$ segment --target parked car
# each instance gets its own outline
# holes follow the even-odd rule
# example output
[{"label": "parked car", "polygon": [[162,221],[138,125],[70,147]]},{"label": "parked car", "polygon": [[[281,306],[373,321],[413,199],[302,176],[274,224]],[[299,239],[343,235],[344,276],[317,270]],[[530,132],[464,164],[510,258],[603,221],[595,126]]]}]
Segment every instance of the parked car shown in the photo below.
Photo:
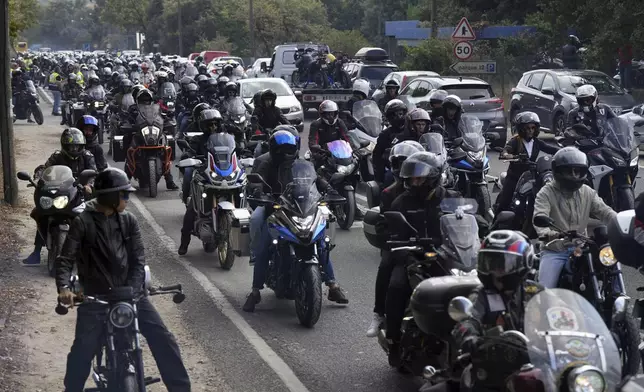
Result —
[{"label": "parked car", "polygon": [[498,135],[492,143],[492,147],[503,147],[507,139],[507,122],[505,114],[503,98],[496,96],[491,86],[486,82],[480,79],[472,77],[437,77],[418,77],[401,90],[400,95],[407,95],[407,100],[419,107],[429,109],[429,94],[434,89],[442,89],[461,98],[463,112],[476,116],[484,123],[484,134],[494,133]]},{"label": "parked car", "polygon": [[266,67],[263,72],[261,68],[261,63],[264,62],[265,64],[269,64],[271,60],[271,58],[258,58],[254,63],[250,69],[246,72],[248,78],[260,78],[268,77],[268,72],[266,72]]},{"label": "parked car", "polygon": [[343,68],[350,77],[352,82],[359,78],[367,79],[370,83],[370,91],[369,98],[373,94],[376,89],[390,73],[398,71],[398,66],[391,61],[387,52],[383,49],[379,48],[366,47],[359,50],[351,61],[344,64]]},{"label": "parked car", "polygon": [[609,106],[618,115],[631,111],[635,103],[634,97],[617,85],[612,78],[602,72],[591,70],[542,69],[525,72],[515,88],[511,90],[510,113],[511,122],[518,112],[528,110],[537,113],[541,120],[541,127],[544,131],[556,134],[561,134],[566,126],[566,117],[569,111],[577,106],[575,94],[578,87],[585,84],[592,84],[597,89],[599,96],[599,101]]},{"label": "parked car", "polygon": [[382,82],[376,89],[373,93],[371,99],[377,102],[379,100],[384,96],[386,92],[384,87],[387,82],[392,79],[396,80],[400,86],[400,91],[405,87],[412,81],[421,76],[439,76],[439,74],[435,72],[429,71],[398,71],[389,73]]},{"label": "parked car", "polygon": [[620,117],[624,118],[629,121],[629,123],[633,125],[635,131],[635,135],[638,140],[640,150],[644,149],[644,104],[640,104],[633,107],[632,111],[624,113]]},{"label": "parked car", "polygon": [[271,89],[276,93],[277,97],[275,104],[282,112],[292,125],[296,126],[299,132],[303,131],[304,112],[301,104],[297,97],[286,81],[280,78],[247,78],[238,80],[240,87],[240,95],[248,105],[253,106],[252,99],[257,92],[264,89]]}]

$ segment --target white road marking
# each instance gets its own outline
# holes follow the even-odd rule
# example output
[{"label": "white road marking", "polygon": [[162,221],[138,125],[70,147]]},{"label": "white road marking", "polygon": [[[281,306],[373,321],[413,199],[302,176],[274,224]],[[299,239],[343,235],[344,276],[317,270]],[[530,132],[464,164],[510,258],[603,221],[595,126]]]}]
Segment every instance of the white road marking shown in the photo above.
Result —
[{"label": "white road marking", "polygon": [[53,105],[53,100],[51,96],[41,87],[37,87],[37,89],[44,101],[46,101],[49,105]]},{"label": "white road marking", "polygon": [[197,281],[206,292],[216,307],[233,323],[259,355],[284,383],[290,392],[308,392],[307,388],[297,377],[293,371],[285,362],[247,322],[226,298],[220,290],[200,271],[189,262],[177,256],[177,247],[175,243],[165,232],[136,195],[132,194],[129,199],[156,233],[159,238],[169,251],[170,257],[186,269],[189,274]]}]

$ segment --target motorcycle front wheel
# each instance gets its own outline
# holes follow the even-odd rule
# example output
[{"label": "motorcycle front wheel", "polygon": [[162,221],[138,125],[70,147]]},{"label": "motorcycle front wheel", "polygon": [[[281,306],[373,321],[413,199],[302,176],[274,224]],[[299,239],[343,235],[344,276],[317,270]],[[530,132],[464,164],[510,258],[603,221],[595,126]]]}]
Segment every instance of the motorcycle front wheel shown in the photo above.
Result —
[{"label": "motorcycle front wheel", "polygon": [[232,218],[231,213],[227,212],[219,215],[218,219],[217,228],[218,233],[217,234],[218,242],[217,246],[219,262],[222,269],[227,270],[231,269],[235,260],[235,255],[232,249],[230,236],[232,231]]},{"label": "motorcycle front wheel", "polygon": [[125,373],[123,377],[122,384],[122,391],[125,392],[137,392],[139,391],[137,378],[136,374],[130,373]]},{"label": "motorcycle front wheel", "polygon": [[487,185],[475,185],[473,191],[473,195],[478,204],[478,213],[482,216],[486,218],[490,223],[494,218],[492,213],[491,215],[491,210],[492,206],[490,193]]},{"label": "motorcycle front wheel", "polygon": [[34,119],[38,125],[42,125],[44,123],[44,119],[42,111],[38,105],[37,104],[33,104],[31,108],[31,111],[34,117]]},{"label": "motorcycle front wheel", "polygon": [[346,199],[346,203],[338,205],[335,209],[337,220],[340,227],[344,230],[349,230],[354,222],[356,205],[355,200],[355,191],[345,191],[343,195]]},{"label": "motorcycle front wheel", "polygon": [[296,288],[295,303],[296,314],[301,325],[311,328],[316,324],[319,319],[321,313],[322,299],[322,280],[320,270],[317,264],[307,264],[302,267]]},{"label": "motorcycle front wheel", "polygon": [[150,198],[154,198],[157,196],[158,190],[157,167],[157,160],[153,158],[148,160],[148,168],[149,194]]},{"label": "motorcycle front wheel", "polygon": [[65,239],[64,233],[60,232],[58,228],[53,228],[48,234],[51,245],[50,249],[48,251],[47,267],[49,276],[54,278],[55,274],[55,261],[61,250]]},{"label": "motorcycle front wheel", "polygon": [[633,376],[637,374],[639,370],[641,361],[641,355],[639,348],[641,338],[640,336],[639,325],[630,312],[625,313],[625,319],[620,323],[618,323],[615,329],[620,341],[620,347],[622,363],[622,378],[629,376]]}]

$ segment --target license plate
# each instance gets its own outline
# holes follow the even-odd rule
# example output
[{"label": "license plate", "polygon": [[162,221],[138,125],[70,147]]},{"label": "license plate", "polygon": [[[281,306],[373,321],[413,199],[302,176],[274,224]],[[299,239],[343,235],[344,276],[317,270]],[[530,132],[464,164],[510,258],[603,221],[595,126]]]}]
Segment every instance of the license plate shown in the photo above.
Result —
[{"label": "license plate", "polygon": [[329,100],[337,102],[345,102],[350,100],[351,96],[351,95],[334,94],[324,95],[319,95],[315,94],[317,95],[306,95],[303,100],[306,102],[321,102],[327,100]]}]

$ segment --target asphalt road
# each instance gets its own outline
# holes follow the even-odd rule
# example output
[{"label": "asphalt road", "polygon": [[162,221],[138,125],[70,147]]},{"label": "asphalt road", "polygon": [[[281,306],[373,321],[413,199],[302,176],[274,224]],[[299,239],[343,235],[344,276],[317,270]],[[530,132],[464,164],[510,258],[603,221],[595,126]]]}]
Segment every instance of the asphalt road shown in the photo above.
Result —
[{"label": "asphalt road", "polygon": [[[180,258],[176,253],[185,206],[180,201],[178,191],[166,191],[162,179],[157,198],[151,199],[140,192],[130,203],[129,209],[139,217],[144,234],[148,261],[155,277],[165,284],[182,282],[188,298],[180,307],[186,324],[195,338],[205,349],[209,357],[207,363],[214,364],[234,391],[351,391],[355,392],[392,391],[416,391],[419,381],[399,374],[388,366],[386,356],[374,338],[366,338],[365,333],[372,315],[375,277],[380,253],[365,241],[360,221],[349,231],[337,231],[337,246],[332,255],[337,278],[349,295],[349,306],[338,306],[324,299],[321,318],[314,329],[305,329],[298,324],[292,301],[276,299],[272,291],[263,289],[262,301],[253,314],[242,312],[241,307],[251,286],[252,270],[247,258],[238,259],[230,272],[219,269],[215,254],[206,254],[194,236],[187,255]],[[635,287],[644,286],[644,279],[636,272],[626,268],[625,275],[630,296],[637,297]],[[507,165],[498,160],[498,153],[490,151],[491,175],[498,175]],[[60,117],[50,117],[51,107],[43,103],[46,126],[58,125]],[[305,142],[308,132],[308,120],[302,138]],[[639,180],[637,187],[638,193],[644,190]],[[181,179],[173,167],[177,183]],[[123,168],[123,163],[109,163]],[[59,147],[51,145],[52,151]]]}]

